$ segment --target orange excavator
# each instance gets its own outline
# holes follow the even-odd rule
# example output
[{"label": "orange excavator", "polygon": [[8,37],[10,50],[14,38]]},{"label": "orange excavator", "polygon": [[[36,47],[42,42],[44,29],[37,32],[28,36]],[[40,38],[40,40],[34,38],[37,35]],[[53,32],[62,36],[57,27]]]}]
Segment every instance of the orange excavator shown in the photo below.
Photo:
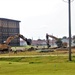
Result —
[{"label": "orange excavator", "polygon": [[11,48],[11,46],[9,46],[9,43],[16,38],[20,38],[24,40],[25,42],[26,40],[27,45],[31,45],[31,39],[28,39],[23,36],[24,35],[18,34],[17,35],[8,37],[4,43],[0,44],[0,52],[9,51]]},{"label": "orange excavator", "polygon": [[56,45],[57,43],[58,48],[62,48],[60,47],[66,48],[67,46],[67,42],[61,42],[63,41],[59,38],[55,37],[56,36],[46,34],[47,45],[48,49],[50,46],[49,41],[49,37],[50,37],[56,40]]}]

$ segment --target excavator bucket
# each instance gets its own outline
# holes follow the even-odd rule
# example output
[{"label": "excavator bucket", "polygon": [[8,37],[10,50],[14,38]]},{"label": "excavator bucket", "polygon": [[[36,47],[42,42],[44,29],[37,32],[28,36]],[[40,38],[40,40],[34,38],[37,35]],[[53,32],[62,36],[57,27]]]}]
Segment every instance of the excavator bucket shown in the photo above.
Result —
[{"label": "excavator bucket", "polygon": [[27,39],[27,41],[26,39],[27,45],[31,45],[32,41],[31,39]]}]

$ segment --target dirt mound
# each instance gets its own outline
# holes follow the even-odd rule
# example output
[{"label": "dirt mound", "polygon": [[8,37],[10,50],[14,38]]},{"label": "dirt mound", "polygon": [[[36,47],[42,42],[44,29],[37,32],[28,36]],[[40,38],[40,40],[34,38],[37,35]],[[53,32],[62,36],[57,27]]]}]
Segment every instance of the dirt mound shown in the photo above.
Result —
[{"label": "dirt mound", "polygon": [[35,49],[36,48],[32,47],[27,50],[29,51],[34,51]]},{"label": "dirt mound", "polygon": [[68,48],[58,48],[57,51],[68,51]]}]

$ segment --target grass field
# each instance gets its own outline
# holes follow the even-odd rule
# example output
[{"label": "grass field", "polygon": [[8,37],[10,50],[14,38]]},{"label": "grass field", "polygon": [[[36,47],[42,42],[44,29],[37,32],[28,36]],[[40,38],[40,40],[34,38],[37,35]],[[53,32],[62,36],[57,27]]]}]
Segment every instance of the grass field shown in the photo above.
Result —
[{"label": "grass field", "polygon": [[72,56],[72,61],[68,61],[68,57],[66,56],[49,56],[45,57],[23,57],[9,58],[0,58],[0,75],[75,75],[75,56]]},{"label": "grass field", "polygon": [[[59,51],[61,50],[56,50],[53,52],[45,52],[29,51],[21,52],[17,52],[17,54],[14,54],[14,52],[4,53],[6,54],[0,54],[0,75],[75,75],[75,49],[72,49],[72,61],[69,61],[69,56],[68,58],[69,51],[67,50],[63,50]],[[43,55],[49,55],[47,56],[41,56]],[[15,57],[16,55],[18,57]],[[35,57],[30,57],[33,56]],[[14,57],[12,57],[13,55]]]}]

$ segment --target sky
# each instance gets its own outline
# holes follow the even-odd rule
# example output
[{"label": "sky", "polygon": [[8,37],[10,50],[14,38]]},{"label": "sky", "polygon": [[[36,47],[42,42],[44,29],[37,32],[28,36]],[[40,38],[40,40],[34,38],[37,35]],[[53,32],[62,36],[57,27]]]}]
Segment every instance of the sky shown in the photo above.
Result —
[{"label": "sky", "polygon": [[[67,2],[65,2],[62,0],[0,0],[0,18],[6,18],[11,19],[18,20],[22,21],[20,23],[20,34],[24,35],[27,38],[31,38],[31,39],[33,38],[34,40],[39,39],[45,39],[46,33],[51,34],[49,35],[53,35],[59,38],[63,38],[61,37],[66,36],[68,37],[69,36],[68,31],[69,33],[68,27],[69,29],[68,24],[68,5],[67,0],[64,0]],[[71,32],[72,36],[75,35],[75,2],[74,0],[71,4]]]}]

